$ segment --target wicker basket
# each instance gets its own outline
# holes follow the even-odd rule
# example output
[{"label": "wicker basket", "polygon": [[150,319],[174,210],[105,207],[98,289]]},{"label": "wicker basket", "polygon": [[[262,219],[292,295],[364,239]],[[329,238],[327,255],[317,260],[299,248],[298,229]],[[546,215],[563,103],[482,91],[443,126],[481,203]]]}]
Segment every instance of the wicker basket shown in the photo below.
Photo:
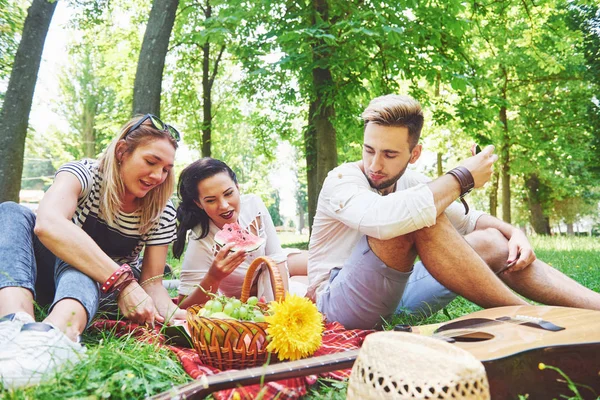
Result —
[{"label": "wicker basket", "polygon": [[[265,322],[255,322],[230,319],[219,319],[202,317],[197,314],[202,307],[197,305],[188,308],[187,319],[190,332],[194,346],[200,357],[201,361],[207,365],[223,370],[248,368],[264,364],[269,357],[270,353],[266,351],[267,343],[267,337],[266,330],[269,325]],[[285,294],[281,277],[277,266],[269,257],[257,257],[249,267],[244,280],[240,299],[243,303],[248,299],[253,282],[252,278],[256,270],[262,265],[266,265],[270,275],[276,301],[282,300]],[[264,303],[257,303],[261,309],[266,310],[268,306]],[[278,358],[273,355],[268,362],[275,363]]]}]

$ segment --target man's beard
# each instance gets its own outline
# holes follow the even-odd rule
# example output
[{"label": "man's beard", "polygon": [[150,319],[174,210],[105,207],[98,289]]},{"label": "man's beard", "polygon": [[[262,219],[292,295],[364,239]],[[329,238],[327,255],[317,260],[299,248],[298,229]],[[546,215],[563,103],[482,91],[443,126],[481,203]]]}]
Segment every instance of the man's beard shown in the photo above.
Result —
[{"label": "man's beard", "polygon": [[396,184],[396,183],[401,177],[405,172],[407,168],[409,163],[407,163],[405,167],[396,175],[391,178],[376,184],[369,178],[368,174],[367,173],[367,178],[369,183],[371,187],[379,191],[381,191],[390,187],[391,187]]}]

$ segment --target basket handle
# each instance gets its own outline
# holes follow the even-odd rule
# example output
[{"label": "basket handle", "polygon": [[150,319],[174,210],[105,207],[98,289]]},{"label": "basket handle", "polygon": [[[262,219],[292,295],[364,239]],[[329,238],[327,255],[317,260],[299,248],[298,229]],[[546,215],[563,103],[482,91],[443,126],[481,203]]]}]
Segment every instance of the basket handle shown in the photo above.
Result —
[{"label": "basket handle", "polygon": [[255,272],[262,264],[266,264],[268,270],[271,278],[272,285],[274,285],[273,289],[275,300],[280,301],[285,297],[285,293],[279,269],[272,259],[268,257],[261,257],[256,258],[249,266],[243,283],[240,299],[242,302],[246,302],[249,297],[253,281],[253,276]]}]

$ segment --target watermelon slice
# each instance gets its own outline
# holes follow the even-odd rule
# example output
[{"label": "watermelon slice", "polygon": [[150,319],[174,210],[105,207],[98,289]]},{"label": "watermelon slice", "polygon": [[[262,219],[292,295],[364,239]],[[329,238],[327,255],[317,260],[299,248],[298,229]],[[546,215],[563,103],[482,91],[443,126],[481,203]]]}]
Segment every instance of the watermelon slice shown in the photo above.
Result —
[{"label": "watermelon slice", "polygon": [[243,229],[238,223],[232,223],[230,224],[225,224],[222,229],[215,236],[215,242],[221,246],[223,246],[228,243],[235,243],[235,245],[230,251],[242,251],[251,252],[256,250],[264,243],[264,239],[256,236]]}]

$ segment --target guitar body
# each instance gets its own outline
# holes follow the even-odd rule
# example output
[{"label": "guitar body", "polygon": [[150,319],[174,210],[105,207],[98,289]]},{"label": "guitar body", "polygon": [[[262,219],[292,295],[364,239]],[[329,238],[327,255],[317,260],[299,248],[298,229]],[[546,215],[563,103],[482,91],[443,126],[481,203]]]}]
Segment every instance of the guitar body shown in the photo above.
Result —
[{"label": "guitar body", "polygon": [[[548,369],[540,370],[538,366],[542,363],[559,368],[574,382],[578,384],[578,390],[583,399],[597,399],[600,393],[600,312],[574,308],[543,306],[512,306],[488,309],[469,314],[446,323],[417,326],[413,327],[413,333],[454,340],[454,344],[470,352],[484,364],[488,378],[492,399],[499,400],[517,399],[519,395],[528,395],[529,400],[550,399],[575,396],[558,372]],[[152,397],[161,400],[179,398],[200,399],[214,391],[239,386],[351,368],[360,350],[349,350],[343,352],[236,371],[227,371],[197,380]],[[563,329],[553,331],[540,328],[539,324],[519,320],[517,316],[536,318],[550,323],[541,323],[546,327]],[[505,321],[497,321],[498,317]]]},{"label": "guitar body", "polygon": [[[484,310],[461,317],[449,323],[415,327],[419,333],[430,335],[435,328],[445,327],[434,336],[453,337],[456,345],[470,352],[484,364],[488,377],[492,398],[497,399],[516,399],[520,395],[529,394],[529,399],[545,399],[558,398],[562,395],[574,395],[558,372],[548,369],[540,370],[538,366],[542,363],[559,368],[574,382],[591,388],[577,387],[583,398],[596,399],[600,394],[600,312],[573,308],[546,306],[511,306]],[[521,324],[508,322],[495,322],[496,318],[524,316],[538,318],[566,329],[553,331]],[[481,319],[490,320],[488,324]],[[476,321],[472,325],[468,321]]]}]

